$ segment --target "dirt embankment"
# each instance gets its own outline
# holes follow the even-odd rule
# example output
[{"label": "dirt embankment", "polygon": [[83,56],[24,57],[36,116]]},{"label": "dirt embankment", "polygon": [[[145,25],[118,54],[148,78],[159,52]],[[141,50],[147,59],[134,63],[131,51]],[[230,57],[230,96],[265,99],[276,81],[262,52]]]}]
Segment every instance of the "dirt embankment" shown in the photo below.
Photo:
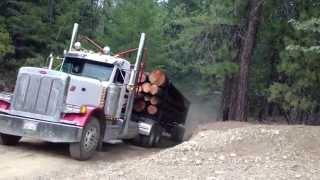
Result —
[{"label": "dirt embankment", "polygon": [[300,126],[264,126],[230,122],[228,123],[216,123],[206,127],[189,141],[171,148],[163,149],[153,149],[149,150],[127,145],[106,145],[104,151],[99,153],[97,157],[88,162],[77,162],[68,158],[65,144],[57,146],[53,144],[25,142],[17,147],[0,147],[0,179],[99,179],[205,179],[209,180],[224,179],[319,179],[320,175],[320,132],[318,127]]}]

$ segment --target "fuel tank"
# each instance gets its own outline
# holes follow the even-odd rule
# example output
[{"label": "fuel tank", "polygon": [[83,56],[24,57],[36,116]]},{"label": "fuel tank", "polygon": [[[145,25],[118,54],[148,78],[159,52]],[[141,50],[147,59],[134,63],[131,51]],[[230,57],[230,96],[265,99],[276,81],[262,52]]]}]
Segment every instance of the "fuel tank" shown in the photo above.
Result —
[{"label": "fuel tank", "polygon": [[107,118],[116,118],[119,104],[120,97],[121,91],[121,86],[113,84],[110,84],[107,90],[106,98],[105,103],[105,109],[104,107],[105,114]]}]

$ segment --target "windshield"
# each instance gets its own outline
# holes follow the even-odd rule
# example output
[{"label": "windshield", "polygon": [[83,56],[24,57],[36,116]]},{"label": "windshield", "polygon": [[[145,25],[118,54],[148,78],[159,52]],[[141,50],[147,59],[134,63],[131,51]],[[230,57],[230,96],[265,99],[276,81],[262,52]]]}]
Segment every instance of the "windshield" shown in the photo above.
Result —
[{"label": "windshield", "polygon": [[62,67],[62,71],[69,74],[81,76],[88,77],[100,80],[101,81],[108,81],[113,71],[114,65],[91,61],[86,59],[74,58],[66,57],[64,63]]}]

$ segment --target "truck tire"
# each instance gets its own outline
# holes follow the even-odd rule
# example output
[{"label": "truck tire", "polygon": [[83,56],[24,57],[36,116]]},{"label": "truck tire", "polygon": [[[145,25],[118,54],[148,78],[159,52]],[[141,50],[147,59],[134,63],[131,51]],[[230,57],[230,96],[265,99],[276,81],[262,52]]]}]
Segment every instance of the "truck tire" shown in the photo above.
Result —
[{"label": "truck tire", "polygon": [[141,146],[145,147],[149,147],[149,148],[158,146],[158,145],[160,142],[162,134],[162,130],[160,126],[158,124],[154,124],[152,128],[149,136],[142,135],[141,134],[139,138],[140,144]]},{"label": "truck tire", "polygon": [[171,132],[172,137],[170,138],[174,141],[178,143],[180,143],[184,141],[185,131],[186,131],[184,126],[183,125],[179,125],[175,127],[174,127]]},{"label": "truck tire", "polygon": [[82,133],[81,141],[77,143],[72,143],[69,145],[69,149],[71,157],[77,160],[84,161],[90,159],[96,152],[97,148],[99,144],[101,133],[101,129],[99,121],[94,117],[92,117],[89,122],[85,126]]},{"label": "truck tire", "polygon": [[13,146],[18,144],[22,137],[18,136],[9,135],[5,134],[1,134],[0,132],[0,144],[3,145]]}]

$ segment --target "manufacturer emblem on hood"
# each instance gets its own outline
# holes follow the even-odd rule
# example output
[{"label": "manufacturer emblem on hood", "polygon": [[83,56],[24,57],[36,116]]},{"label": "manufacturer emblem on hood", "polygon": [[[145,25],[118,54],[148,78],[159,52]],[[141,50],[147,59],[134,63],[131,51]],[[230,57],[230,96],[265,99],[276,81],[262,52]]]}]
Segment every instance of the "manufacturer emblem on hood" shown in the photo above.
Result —
[{"label": "manufacturer emblem on hood", "polygon": [[48,72],[43,70],[39,71],[40,74],[48,74]]}]

